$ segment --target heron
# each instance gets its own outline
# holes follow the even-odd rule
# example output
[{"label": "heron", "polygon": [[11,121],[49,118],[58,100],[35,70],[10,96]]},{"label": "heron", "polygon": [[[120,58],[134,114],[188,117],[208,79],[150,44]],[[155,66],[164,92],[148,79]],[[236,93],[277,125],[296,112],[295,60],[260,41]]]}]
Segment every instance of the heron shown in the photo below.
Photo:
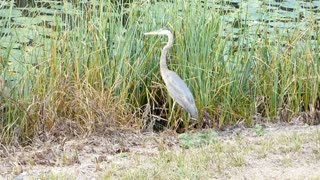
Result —
[{"label": "heron", "polygon": [[[168,40],[167,44],[164,46],[161,52],[160,61],[160,73],[162,78],[165,83],[168,92],[171,97],[174,101],[172,109],[174,108],[175,104],[176,103],[177,103],[185,110],[190,114],[193,120],[197,119],[198,115],[197,107],[196,107],[194,98],[190,90],[187,86],[185,82],[173,71],[169,70],[166,61],[166,56],[170,48],[172,47],[173,43],[173,35],[169,30],[165,29],[158,29],[160,30],[144,33],[144,35],[163,35],[167,36]],[[169,119],[171,118],[172,112],[171,114]]]}]

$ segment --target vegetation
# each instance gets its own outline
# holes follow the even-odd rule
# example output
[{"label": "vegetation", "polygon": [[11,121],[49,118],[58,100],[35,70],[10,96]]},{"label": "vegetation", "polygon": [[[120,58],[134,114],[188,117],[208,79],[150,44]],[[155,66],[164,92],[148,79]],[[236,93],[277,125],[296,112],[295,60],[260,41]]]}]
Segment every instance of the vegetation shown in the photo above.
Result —
[{"label": "vegetation", "polygon": [[[169,116],[171,112],[172,101],[168,96],[159,73],[159,63],[160,51],[166,39],[153,38],[143,36],[144,32],[166,27],[174,32],[175,42],[169,58],[169,67],[180,75],[194,93],[199,112],[206,112],[217,127],[242,121],[251,126],[253,117],[259,114],[270,122],[276,117],[283,117],[283,111],[288,115],[281,119],[288,122],[293,114],[318,108],[316,103],[319,96],[320,48],[319,27],[314,20],[305,18],[297,21],[289,28],[253,21],[243,7],[225,16],[226,10],[215,10],[210,0],[200,3],[195,1],[153,2],[132,2],[121,9],[110,1],[93,0],[88,4],[75,5],[63,4],[61,9],[53,12],[50,20],[38,19],[44,9],[34,9],[29,11],[29,19],[23,19],[22,15],[8,4],[10,15],[0,21],[1,39],[0,62],[1,81],[0,102],[0,136],[2,142],[9,143],[15,140],[24,143],[36,135],[40,136],[45,132],[55,133],[66,130],[73,135],[89,133],[107,127],[131,125],[140,129],[143,125],[143,118],[160,120]],[[178,108],[174,113],[173,122],[167,122],[166,127],[177,128],[177,122],[188,117]]]}]

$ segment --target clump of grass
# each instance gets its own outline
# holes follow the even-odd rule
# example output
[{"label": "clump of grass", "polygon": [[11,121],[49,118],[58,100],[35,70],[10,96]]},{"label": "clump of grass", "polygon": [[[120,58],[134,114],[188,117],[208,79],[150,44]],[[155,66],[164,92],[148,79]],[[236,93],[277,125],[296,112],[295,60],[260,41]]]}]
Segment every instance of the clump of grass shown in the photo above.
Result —
[{"label": "clump of grass", "polygon": [[260,146],[256,146],[259,148],[257,149],[256,150],[256,151],[258,158],[266,158],[268,154],[272,151],[272,146],[273,148],[274,144],[273,140],[268,139],[264,141],[262,141]]},{"label": "clump of grass", "polygon": [[240,167],[244,165],[245,165],[245,161],[244,156],[242,153],[234,152],[228,154],[230,161],[231,164],[236,167]]},{"label": "clump of grass", "polygon": [[297,135],[297,133],[293,133],[289,136],[284,135],[284,136],[278,139],[282,140],[277,143],[280,143],[282,145],[280,149],[283,152],[287,153],[292,152],[296,152],[300,151],[302,145],[302,141],[300,136]]}]

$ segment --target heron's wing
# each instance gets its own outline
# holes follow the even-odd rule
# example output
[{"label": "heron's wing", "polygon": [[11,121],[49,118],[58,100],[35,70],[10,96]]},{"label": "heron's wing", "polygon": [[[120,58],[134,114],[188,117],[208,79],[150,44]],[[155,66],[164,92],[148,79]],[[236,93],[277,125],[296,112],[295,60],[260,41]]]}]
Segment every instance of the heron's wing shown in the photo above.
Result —
[{"label": "heron's wing", "polygon": [[197,110],[195,103],[194,98],[191,92],[187,86],[184,82],[175,72],[171,71],[168,71],[163,78],[165,82],[169,93],[172,98],[187,111],[191,114],[192,117],[197,118],[198,115]]},{"label": "heron's wing", "polygon": [[179,103],[179,101],[187,101],[184,103],[194,104],[194,99],[192,94],[190,90],[185,83],[175,72],[171,71],[168,71],[170,72],[166,74],[166,78],[164,78],[164,80],[165,82],[170,95],[174,99]]}]

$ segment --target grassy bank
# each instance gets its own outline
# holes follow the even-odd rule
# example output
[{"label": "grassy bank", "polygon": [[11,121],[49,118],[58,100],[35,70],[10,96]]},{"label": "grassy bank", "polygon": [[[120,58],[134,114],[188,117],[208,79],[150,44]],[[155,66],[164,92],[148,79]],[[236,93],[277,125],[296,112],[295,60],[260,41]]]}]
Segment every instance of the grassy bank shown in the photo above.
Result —
[{"label": "grassy bank", "polygon": [[[256,22],[248,23],[236,21],[240,11],[233,14],[235,18],[231,23],[225,24],[222,17],[223,13],[209,7],[210,3],[190,3],[182,0],[173,3],[161,2],[155,3],[139,2],[128,4],[125,9],[108,2],[93,0],[84,12],[72,8],[68,9],[72,26],[69,31],[59,18],[53,19],[54,25],[48,35],[42,35],[43,30],[38,26],[30,25],[32,32],[43,36],[35,36],[31,45],[23,45],[16,48],[13,40],[6,48],[1,50],[1,68],[2,74],[0,100],[1,138],[3,142],[23,141],[46,132],[56,133],[67,132],[73,135],[85,134],[107,127],[129,125],[140,128],[143,124],[143,117],[161,119],[166,119],[170,113],[172,101],[168,96],[159,72],[159,57],[165,38],[143,36],[144,32],[166,27],[174,31],[175,41],[169,57],[169,67],[181,76],[194,94],[199,111],[206,111],[217,126],[221,126],[241,121],[251,126],[253,117],[259,114],[269,120],[282,116],[284,121],[289,121],[291,116],[299,112],[316,108],[316,101],[319,96],[319,43],[319,25],[306,20],[304,28],[294,28],[290,30],[274,28],[266,31],[267,24],[261,23],[250,28]],[[182,110],[175,110],[173,121],[168,123],[168,127],[175,128],[176,121],[187,116]],[[9,24],[8,28],[13,32],[20,31],[19,26]],[[20,52],[18,59],[12,54]],[[288,116],[283,116],[284,111]]]}]

